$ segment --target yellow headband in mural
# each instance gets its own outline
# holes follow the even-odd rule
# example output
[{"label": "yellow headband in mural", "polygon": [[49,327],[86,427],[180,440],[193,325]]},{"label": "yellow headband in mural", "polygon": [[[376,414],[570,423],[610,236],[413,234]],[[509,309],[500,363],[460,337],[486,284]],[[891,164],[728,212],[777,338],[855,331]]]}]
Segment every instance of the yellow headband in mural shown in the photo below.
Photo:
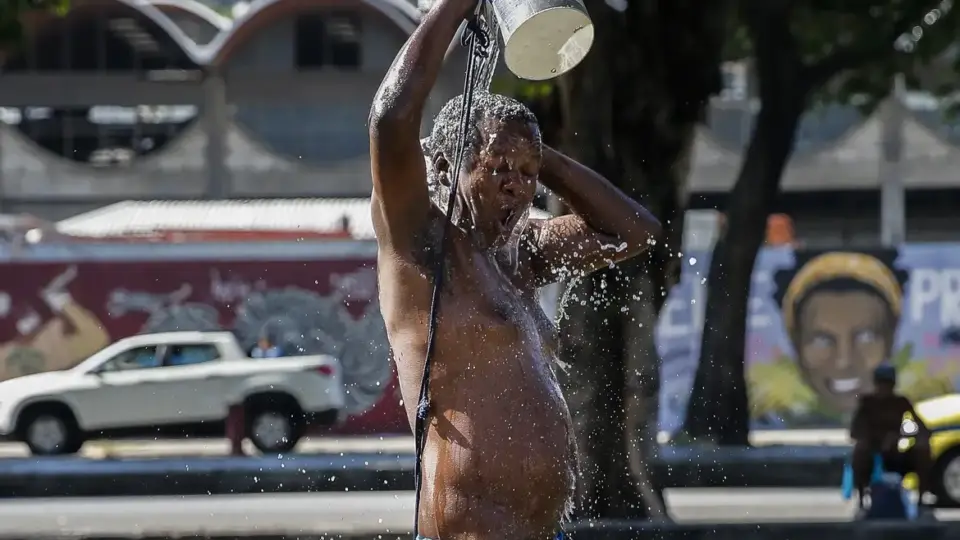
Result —
[{"label": "yellow headband in mural", "polygon": [[876,289],[889,304],[896,317],[900,315],[902,296],[901,288],[893,272],[884,264],[873,256],[860,253],[842,252],[834,252],[818,256],[806,263],[789,284],[782,302],[782,313],[785,329],[791,333],[795,327],[794,314],[797,302],[813,287],[830,280],[841,278],[847,278],[859,281]]}]

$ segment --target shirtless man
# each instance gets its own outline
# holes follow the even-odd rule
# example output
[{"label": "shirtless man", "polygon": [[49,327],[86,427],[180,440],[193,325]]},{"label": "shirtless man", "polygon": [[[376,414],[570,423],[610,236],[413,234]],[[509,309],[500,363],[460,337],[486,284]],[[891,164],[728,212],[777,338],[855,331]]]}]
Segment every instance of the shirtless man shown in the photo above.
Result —
[{"label": "shirtless man", "polygon": [[[904,476],[912,471],[917,474],[919,486],[919,505],[923,510],[933,493],[930,485],[932,464],[930,444],[931,432],[917,413],[909,399],[895,392],[897,373],[893,365],[881,364],[874,370],[874,388],[872,392],[861,396],[851,424],[850,434],[854,442],[852,461],[855,485],[859,492],[860,507],[864,508],[864,496],[869,487],[874,472],[875,456],[880,455],[885,470]],[[904,417],[908,412],[918,426],[913,446],[902,451],[898,447]]]},{"label": "shirtless man", "polygon": [[[430,389],[431,403],[423,461],[423,481],[419,536],[441,540],[506,539],[552,539],[571,506],[576,466],[571,417],[551,367],[556,354],[556,331],[536,300],[536,289],[572,273],[583,274],[639,254],[659,232],[659,223],[642,207],[596,173],[542,144],[536,118],[520,102],[483,92],[474,100],[473,130],[458,189],[456,217],[446,249],[446,276],[441,298]],[[372,215],[379,247],[378,264],[381,308],[399,375],[408,420],[414,424],[427,341],[433,266],[454,160],[461,98],[455,98],[440,112],[428,142],[422,147],[419,136],[423,110],[456,29],[475,7],[475,0],[438,0],[406,43],[386,75],[371,107],[370,130],[373,188]],[[539,181],[563,199],[575,214],[542,221],[526,220]]]}]

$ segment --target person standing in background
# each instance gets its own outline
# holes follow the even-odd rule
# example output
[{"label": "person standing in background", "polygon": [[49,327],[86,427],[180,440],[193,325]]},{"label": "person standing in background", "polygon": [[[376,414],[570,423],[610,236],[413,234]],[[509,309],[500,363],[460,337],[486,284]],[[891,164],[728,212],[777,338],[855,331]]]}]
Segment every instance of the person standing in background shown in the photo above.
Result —
[{"label": "person standing in background", "polygon": [[284,356],[282,349],[273,344],[268,337],[262,336],[251,352],[251,357],[257,359],[272,358],[276,358]]}]

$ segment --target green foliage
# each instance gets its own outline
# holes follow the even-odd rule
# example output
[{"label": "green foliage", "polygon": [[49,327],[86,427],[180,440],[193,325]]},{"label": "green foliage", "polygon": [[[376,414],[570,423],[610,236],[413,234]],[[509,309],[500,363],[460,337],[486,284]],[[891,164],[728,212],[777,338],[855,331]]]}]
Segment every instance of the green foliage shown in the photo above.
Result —
[{"label": "green foliage", "polygon": [[746,372],[752,417],[762,417],[769,414],[780,414],[791,413],[801,415],[810,413],[818,407],[819,397],[805,383],[794,359],[787,356],[781,356],[772,362],[755,364]]},{"label": "green foliage", "polygon": [[[803,0],[791,3],[775,15],[787,19],[795,50],[795,60],[807,71],[810,88],[809,102],[811,106],[838,102],[855,104],[868,114],[891,90],[893,77],[897,74],[905,75],[908,88],[926,90],[938,96],[954,94],[960,65],[960,56],[954,47],[960,34],[960,5],[955,10],[951,0]],[[786,0],[738,0],[739,6],[731,11],[731,23],[724,50],[724,59],[744,60],[752,57],[757,44],[753,43],[744,13],[765,9],[772,13],[771,5],[786,4]]]},{"label": "green foliage", "polygon": [[495,93],[511,96],[527,104],[549,97],[557,90],[554,81],[532,81],[521,79],[511,75],[502,75],[494,78],[491,85],[491,91]]},{"label": "green foliage", "polygon": [[952,362],[938,371],[933,367],[933,362],[925,360],[915,360],[907,363],[898,372],[898,391],[914,402],[921,401],[955,392],[953,380],[957,373],[956,363]]},{"label": "green foliage", "polygon": [[[891,81],[896,74],[904,74],[908,88],[921,89],[942,96],[952,93],[955,86],[958,65],[954,49],[960,25],[960,9],[954,9],[949,1],[918,0],[914,3],[901,3],[890,0],[858,1],[873,5],[867,10],[880,14],[876,17],[859,17],[858,24],[852,24],[848,31],[850,40],[866,51],[873,51],[872,55],[863,55],[858,65],[848,66],[836,84],[828,85],[814,95],[819,100],[837,100],[856,103],[863,109],[870,110],[891,91]],[[906,30],[891,42],[891,37],[905,26]],[[910,21],[905,24],[897,21]]]},{"label": "green foliage", "polygon": [[[808,85],[809,103],[838,102],[855,104],[868,112],[891,91],[894,75],[903,74],[909,87],[944,95],[954,91],[960,59],[954,47],[960,34],[960,5],[955,10],[951,0],[804,0],[793,2],[782,0],[740,0],[740,14],[766,10],[768,17],[785,19],[795,51],[783,51],[804,70],[804,82]],[[734,32],[727,53],[729,58],[744,58],[750,56],[754,47],[764,47],[745,38],[750,32],[744,16],[737,19],[740,29]],[[770,9],[770,5],[783,5],[782,9]]]},{"label": "green foliage", "polygon": [[24,15],[31,11],[40,10],[60,15],[65,14],[69,8],[70,0],[0,0],[0,49],[19,44],[23,31],[22,24]]},{"label": "green foliage", "polygon": [[908,342],[898,352],[893,355],[890,361],[893,366],[899,371],[900,371],[906,368],[913,357],[913,342]]},{"label": "green foliage", "polygon": [[[806,385],[795,360],[788,356],[781,356],[770,362],[754,364],[746,371],[752,418],[760,418],[769,415],[801,421],[805,416],[829,414],[819,396]],[[915,402],[955,392],[953,381],[960,372],[960,362],[947,362],[943,367],[932,361],[913,358],[914,347],[912,343],[907,343],[889,359],[898,370],[898,391]]]}]

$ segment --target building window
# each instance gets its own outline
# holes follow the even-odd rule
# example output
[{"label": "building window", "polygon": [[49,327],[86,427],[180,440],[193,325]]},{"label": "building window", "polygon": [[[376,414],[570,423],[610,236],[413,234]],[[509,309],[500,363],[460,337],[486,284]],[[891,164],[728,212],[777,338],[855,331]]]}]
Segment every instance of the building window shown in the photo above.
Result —
[{"label": "building window", "polygon": [[325,25],[324,17],[319,14],[302,14],[296,19],[295,30],[295,46],[296,64],[298,68],[316,69],[324,66]]},{"label": "building window", "polygon": [[359,17],[351,14],[325,13],[303,14],[297,18],[295,30],[295,50],[297,67],[303,69],[318,69],[324,67],[332,67],[351,70],[358,69],[362,61]]},{"label": "building window", "polygon": [[347,15],[333,15],[328,20],[328,36],[330,48],[330,64],[336,67],[349,69],[358,68],[361,62],[360,25],[358,17]]}]

